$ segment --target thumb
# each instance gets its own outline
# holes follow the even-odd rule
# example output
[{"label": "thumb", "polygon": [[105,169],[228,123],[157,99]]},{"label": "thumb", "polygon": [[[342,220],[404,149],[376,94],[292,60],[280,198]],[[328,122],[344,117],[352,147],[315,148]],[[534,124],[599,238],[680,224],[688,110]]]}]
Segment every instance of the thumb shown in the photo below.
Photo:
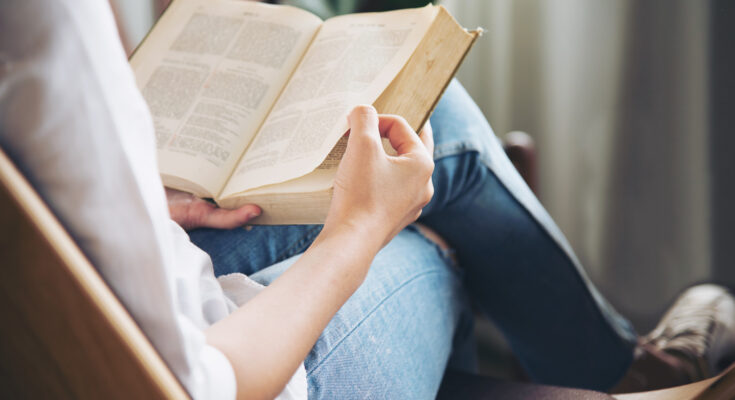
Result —
[{"label": "thumb", "polygon": [[356,140],[363,141],[367,140],[379,144],[380,142],[380,135],[378,127],[378,114],[374,107],[367,105],[357,105],[350,113],[348,117],[349,127],[350,125],[350,140]]}]

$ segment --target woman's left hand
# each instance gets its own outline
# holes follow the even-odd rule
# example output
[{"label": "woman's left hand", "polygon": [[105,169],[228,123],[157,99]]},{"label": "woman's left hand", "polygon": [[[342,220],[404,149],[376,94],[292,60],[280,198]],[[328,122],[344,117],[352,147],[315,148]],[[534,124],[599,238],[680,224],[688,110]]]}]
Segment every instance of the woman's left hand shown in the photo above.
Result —
[{"label": "woman's left hand", "polygon": [[171,218],[186,230],[192,230],[198,228],[232,229],[242,226],[252,219],[260,215],[261,211],[258,206],[251,204],[247,204],[233,210],[223,209],[211,203],[201,199],[191,194],[173,189],[166,188],[166,194]]}]

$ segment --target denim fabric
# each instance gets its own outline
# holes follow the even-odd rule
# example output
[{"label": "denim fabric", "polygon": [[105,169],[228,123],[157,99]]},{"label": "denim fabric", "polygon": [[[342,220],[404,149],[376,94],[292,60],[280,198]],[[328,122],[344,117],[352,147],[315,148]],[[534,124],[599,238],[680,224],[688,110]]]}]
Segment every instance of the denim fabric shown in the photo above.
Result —
[{"label": "denim fabric", "polygon": [[[461,272],[440,249],[412,227],[408,227],[379,252],[372,264],[365,281],[334,317],[323,332],[304,362],[307,371],[309,398],[344,399],[360,398],[381,399],[429,399],[435,397],[445,369],[454,350],[455,364],[469,370],[474,367],[472,332],[472,312],[467,298],[462,289]],[[297,256],[250,275],[253,279],[265,285],[269,284],[297,260]]]},{"label": "denim fabric", "polygon": [[[466,369],[472,366],[471,314],[467,297],[499,326],[532,379],[542,383],[604,390],[615,384],[631,363],[636,336],[630,324],[611,308],[588,280],[567,241],[513,167],[483,115],[458,82],[453,81],[431,117],[435,138],[434,197],[424,210],[421,222],[436,230],[455,249],[460,272],[442,251],[409,226],[378,254],[364,283],[331,321],[305,361],[311,398],[430,398],[435,394],[447,363]],[[242,272],[267,285],[285,270],[319,233],[320,226],[258,226],[227,231],[199,230],[190,233],[193,241],[212,256],[216,273]]]}]

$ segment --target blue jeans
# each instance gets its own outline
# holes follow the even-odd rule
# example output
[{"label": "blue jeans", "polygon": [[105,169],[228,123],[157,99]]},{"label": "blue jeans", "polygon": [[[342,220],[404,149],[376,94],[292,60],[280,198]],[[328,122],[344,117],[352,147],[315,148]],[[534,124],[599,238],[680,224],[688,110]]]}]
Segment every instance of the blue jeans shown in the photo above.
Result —
[{"label": "blue jeans", "polygon": [[[566,240],[513,167],[483,115],[459,83],[454,80],[442,98],[431,119],[435,137],[434,197],[424,210],[421,222],[437,231],[455,250],[459,266],[455,266],[446,254],[411,226],[403,231],[377,255],[364,283],[333,318],[305,360],[311,398],[433,398],[447,364],[460,368],[473,368],[471,302],[497,324],[531,378],[540,383],[604,390],[617,383],[631,363],[636,336],[630,324],[612,309],[589,281]],[[193,241],[211,255],[217,275],[239,271],[266,285],[276,279],[315,238],[321,226],[257,226],[229,231],[199,230],[190,233]]]}]

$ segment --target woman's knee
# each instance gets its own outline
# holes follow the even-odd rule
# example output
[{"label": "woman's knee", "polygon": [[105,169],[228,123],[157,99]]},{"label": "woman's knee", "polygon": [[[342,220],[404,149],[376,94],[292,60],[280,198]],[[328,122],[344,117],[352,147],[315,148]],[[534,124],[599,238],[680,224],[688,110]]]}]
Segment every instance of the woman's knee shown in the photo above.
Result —
[{"label": "woman's knee", "polygon": [[489,139],[494,137],[493,131],[481,110],[461,84],[455,79],[450,84],[439,102],[431,118],[431,122],[434,133],[435,145],[435,158],[442,157],[463,147],[472,150],[480,151]]}]

